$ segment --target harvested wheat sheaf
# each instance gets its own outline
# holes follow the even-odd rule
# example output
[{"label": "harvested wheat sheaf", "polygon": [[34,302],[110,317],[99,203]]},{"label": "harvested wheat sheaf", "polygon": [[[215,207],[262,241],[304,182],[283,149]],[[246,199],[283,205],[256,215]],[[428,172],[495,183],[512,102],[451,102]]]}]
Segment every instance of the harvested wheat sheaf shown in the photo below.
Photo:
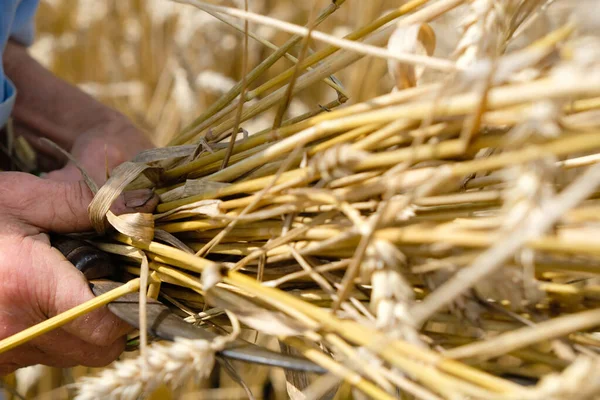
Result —
[{"label": "harvested wheat sheaf", "polygon": [[[209,70],[195,80],[198,85],[222,96],[171,140],[168,147],[148,151],[115,170],[90,205],[91,220],[102,235],[91,242],[118,257],[133,280],[149,268],[152,288],[167,302],[187,313],[189,322],[212,323],[229,331],[235,315],[246,328],[272,336],[330,371],[337,379],[327,376],[296,386],[288,379],[288,391],[293,398],[316,397],[339,385],[338,397],[351,390],[376,398],[462,399],[600,399],[598,358],[600,315],[600,202],[600,20],[594,11],[600,1],[474,0],[409,1],[374,18],[342,39],[319,30],[321,23],[353,2],[314,2],[305,28],[238,8],[194,0],[177,1],[235,25],[249,39],[270,47],[260,33],[284,30],[295,36],[274,48],[254,69],[244,68],[245,78],[239,83],[209,78]],[[147,348],[142,359],[123,362],[79,384],[79,397],[135,398],[162,383],[177,387],[191,372],[209,373],[220,344],[177,341],[173,345]],[[356,102],[335,74],[349,70],[365,56],[385,60],[395,87],[390,93]],[[153,187],[161,200],[153,216],[115,216],[107,210],[123,189]],[[293,99],[317,84],[336,94],[334,99],[293,112]],[[438,33],[440,19],[461,30],[452,51],[435,51],[449,40]],[[267,80],[260,79],[283,56],[295,65]],[[257,132],[255,122],[268,120],[268,127]],[[107,216],[115,231],[103,232]],[[222,318],[225,309],[233,318]]]}]

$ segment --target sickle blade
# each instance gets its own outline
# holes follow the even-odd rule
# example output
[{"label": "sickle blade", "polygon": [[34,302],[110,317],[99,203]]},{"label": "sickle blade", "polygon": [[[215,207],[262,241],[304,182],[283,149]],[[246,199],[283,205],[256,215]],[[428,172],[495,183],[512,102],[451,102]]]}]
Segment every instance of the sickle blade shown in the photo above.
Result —
[{"label": "sickle blade", "polygon": [[[236,340],[228,345],[223,351],[219,352],[221,356],[231,359],[287,369],[322,374],[326,372],[323,368],[306,359],[272,351],[241,340]],[[217,335],[200,327],[186,322],[174,313],[165,305],[155,299],[147,299],[147,310],[148,332],[152,336],[171,341],[178,337],[190,339],[196,339],[213,340]],[[109,310],[120,318],[134,327],[139,328],[139,301],[138,294],[132,293],[108,304]],[[100,280],[91,282],[91,289],[96,296],[103,294],[121,285],[119,282]]]}]

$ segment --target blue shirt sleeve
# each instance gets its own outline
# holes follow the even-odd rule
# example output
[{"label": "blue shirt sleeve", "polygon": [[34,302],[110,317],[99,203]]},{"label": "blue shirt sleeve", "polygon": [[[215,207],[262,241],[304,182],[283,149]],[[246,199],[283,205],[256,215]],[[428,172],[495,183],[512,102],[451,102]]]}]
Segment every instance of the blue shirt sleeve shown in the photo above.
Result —
[{"label": "blue shirt sleeve", "polygon": [[[15,40],[24,45],[31,45],[34,39],[34,17],[38,4],[38,0],[0,0],[0,47],[3,53],[9,38]],[[10,80],[5,76],[2,63],[0,61],[0,128],[4,126],[9,118],[15,103],[16,93],[16,89]]]},{"label": "blue shirt sleeve", "polygon": [[22,0],[18,3],[12,23],[12,28],[10,33],[10,37],[24,45],[31,45],[34,39],[35,31],[34,19],[38,4],[38,0]]}]

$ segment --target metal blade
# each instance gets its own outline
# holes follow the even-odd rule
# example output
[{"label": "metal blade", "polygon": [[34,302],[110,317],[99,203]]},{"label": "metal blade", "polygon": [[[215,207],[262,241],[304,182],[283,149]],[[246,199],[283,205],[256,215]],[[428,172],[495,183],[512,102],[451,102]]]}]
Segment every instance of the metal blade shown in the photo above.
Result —
[{"label": "metal blade", "polygon": [[[326,372],[323,368],[306,359],[272,351],[241,340],[235,340],[225,349],[219,353],[222,357],[258,364],[288,369],[322,374]],[[191,339],[200,339],[209,340],[214,339],[217,335],[200,327],[188,323],[174,313],[166,306],[160,302],[152,299],[148,299],[147,308],[148,333],[153,336],[172,341],[176,336]],[[134,327],[139,328],[139,301],[138,294],[134,293],[122,297],[118,300],[108,304],[109,310]],[[92,291],[97,296],[116,288],[123,284],[112,281],[99,280],[90,282]]]}]

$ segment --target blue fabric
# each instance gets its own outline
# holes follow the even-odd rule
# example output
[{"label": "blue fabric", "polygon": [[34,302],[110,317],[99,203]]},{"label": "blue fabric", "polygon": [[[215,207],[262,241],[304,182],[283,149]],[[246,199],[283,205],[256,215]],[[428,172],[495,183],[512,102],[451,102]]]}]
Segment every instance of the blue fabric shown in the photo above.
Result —
[{"label": "blue fabric", "polygon": [[[38,4],[38,0],[0,0],[0,47],[3,53],[9,38],[19,42],[24,45],[29,45],[33,42],[34,36],[34,17]],[[15,102],[16,90],[10,80],[5,76],[2,63],[0,61],[0,127],[4,125],[8,119],[12,111]]]}]

